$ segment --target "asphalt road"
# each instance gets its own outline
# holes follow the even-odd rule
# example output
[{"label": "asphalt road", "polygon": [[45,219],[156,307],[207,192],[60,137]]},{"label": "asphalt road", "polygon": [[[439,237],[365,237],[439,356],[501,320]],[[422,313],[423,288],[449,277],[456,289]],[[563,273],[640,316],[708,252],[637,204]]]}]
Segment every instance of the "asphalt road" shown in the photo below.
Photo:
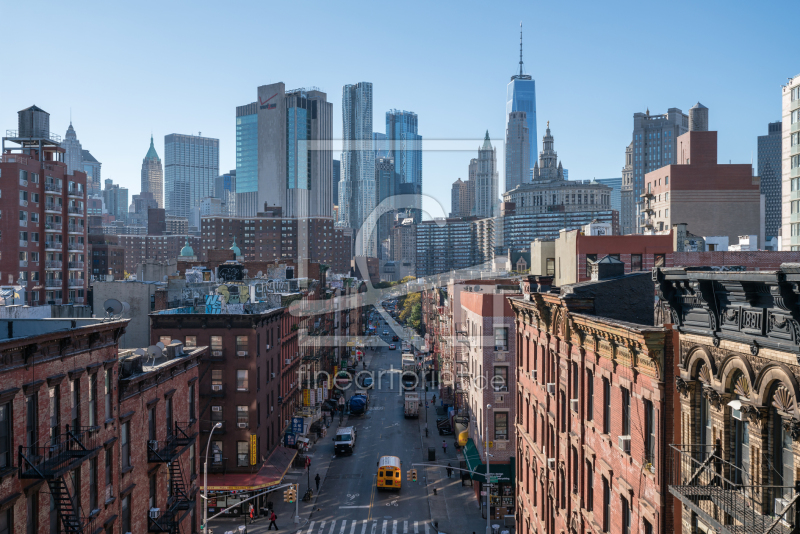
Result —
[{"label": "asphalt road", "polygon": [[[430,515],[426,492],[421,475],[416,483],[410,481],[406,475],[413,462],[424,461],[420,433],[424,427],[424,413],[421,419],[405,419],[404,413],[403,390],[399,383],[401,354],[399,349],[380,348],[376,352],[368,351],[368,357],[371,361],[367,370],[374,373],[374,387],[370,392],[370,406],[364,416],[350,416],[348,424],[357,428],[357,440],[353,455],[335,456],[320,489],[316,508],[309,523],[298,531],[305,533],[344,534],[406,534],[432,532],[429,525]],[[400,490],[378,490],[375,483],[378,458],[385,455],[392,455],[401,458],[403,473],[403,483]],[[330,427],[326,442],[318,442],[316,454],[334,454],[332,438],[338,421]],[[391,343],[391,329],[388,336],[381,336],[386,343]],[[382,334],[384,325],[377,330]]]}]

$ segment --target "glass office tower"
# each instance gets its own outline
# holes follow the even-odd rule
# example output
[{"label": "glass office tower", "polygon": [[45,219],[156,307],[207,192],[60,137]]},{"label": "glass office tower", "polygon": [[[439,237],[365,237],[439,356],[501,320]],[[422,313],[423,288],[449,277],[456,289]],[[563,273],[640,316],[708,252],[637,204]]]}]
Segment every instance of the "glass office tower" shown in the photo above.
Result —
[{"label": "glass office tower", "polygon": [[536,123],[536,101],[535,82],[530,75],[519,74],[513,76],[507,87],[507,94],[506,117],[508,122],[509,113],[520,111],[526,111],[530,145],[530,162],[534,162],[538,161],[538,137]]},{"label": "glass office tower", "polygon": [[257,108],[256,103],[236,107],[236,214],[240,216],[255,216],[258,186],[258,127]]},{"label": "glass office tower", "polygon": [[[422,194],[422,138],[418,133],[418,116],[414,112],[395,110],[389,110],[386,114],[386,140],[389,157],[394,160],[395,183],[395,194]],[[413,209],[413,217],[418,223],[421,219],[421,198],[411,206],[405,206]]]}]

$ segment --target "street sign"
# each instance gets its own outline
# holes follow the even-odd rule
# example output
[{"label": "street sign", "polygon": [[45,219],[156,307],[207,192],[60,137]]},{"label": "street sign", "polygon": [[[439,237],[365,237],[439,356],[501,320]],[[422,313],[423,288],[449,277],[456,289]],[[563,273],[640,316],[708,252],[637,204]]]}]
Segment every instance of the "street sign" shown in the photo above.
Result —
[{"label": "street sign", "polygon": [[292,417],[292,426],[291,428],[293,433],[298,434],[302,434],[304,430],[304,421],[302,417]]},{"label": "street sign", "polygon": [[250,439],[250,465],[256,465],[257,454],[256,453],[257,437],[255,434],[251,434]]},{"label": "street sign", "polygon": [[489,481],[491,484],[495,484],[498,483],[498,477],[494,476],[490,476]]}]

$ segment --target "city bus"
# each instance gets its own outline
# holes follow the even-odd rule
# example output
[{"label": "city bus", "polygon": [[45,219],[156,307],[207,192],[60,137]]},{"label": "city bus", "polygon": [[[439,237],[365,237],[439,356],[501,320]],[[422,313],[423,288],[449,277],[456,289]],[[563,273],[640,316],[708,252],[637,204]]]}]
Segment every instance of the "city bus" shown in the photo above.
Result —
[{"label": "city bus", "polygon": [[395,489],[400,490],[402,483],[402,474],[401,463],[398,457],[394,456],[382,456],[378,462],[377,489]]}]

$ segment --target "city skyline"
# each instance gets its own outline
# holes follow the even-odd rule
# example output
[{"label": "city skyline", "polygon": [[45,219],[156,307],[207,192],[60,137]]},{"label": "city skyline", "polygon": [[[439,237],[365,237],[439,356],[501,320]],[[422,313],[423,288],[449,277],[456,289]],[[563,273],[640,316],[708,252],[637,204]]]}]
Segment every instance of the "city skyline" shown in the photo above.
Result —
[{"label": "city skyline", "polygon": [[[271,58],[267,69],[241,68],[241,59],[229,58],[224,45],[209,57],[219,80],[184,83],[188,73],[201,67],[197,60],[175,69],[157,68],[165,81],[156,91],[140,81],[126,85],[162,45],[181,39],[188,30],[170,25],[179,14],[169,7],[151,28],[155,36],[168,33],[157,29],[171,26],[175,34],[139,44],[136,50],[124,51],[118,48],[140,36],[135,32],[117,28],[118,38],[102,49],[86,45],[88,62],[115,65],[108,73],[119,88],[109,92],[103,84],[83,85],[79,74],[57,65],[54,71],[65,76],[64,88],[55,93],[43,86],[5,87],[0,105],[0,120],[5,128],[13,128],[17,111],[35,103],[51,112],[54,132],[63,133],[69,125],[69,107],[82,142],[103,165],[103,173],[137,193],[142,146],[151,130],[160,141],[166,133],[200,131],[220,140],[220,169],[235,169],[235,129],[231,122],[236,106],[252,100],[252,88],[282,79],[294,81],[292,87],[316,84],[329,95],[336,110],[342,86],[350,80],[366,79],[374,83],[374,120],[391,108],[414,109],[427,139],[481,138],[486,129],[498,141],[504,138],[506,87],[509,75],[518,70],[520,20],[533,30],[525,45],[525,71],[537,81],[537,128],[541,132],[547,119],[559,125],[560,153],[570,162],[571,178],[578,179],[617,175],[624,164],[622,148],[630,141],[630,116],[641,109],[664,110],[674,105],[686,110],[699,100],[714,111],[711,128],[720,132],[719,161],[747,162],[756,154],[756,137],[762,133],[764,124],[780,118],[780,84],[799,69],[791,63],[787,37],[779,34],[773,44],[731,41],[728,36],[738,31],[759,32],[769,28],[767,18],[752,7],[721,15],[716,4],[692,7],[711,23],[703,37],[705,58],[715,64],[715,70],[688,65],[683,76],[665,77],[653,74],[652,65],[641,58],[663,55],[682,57],[695,50],[690,28],[678,28],[668,43],[651,43],[649,51],[636,50],[634,36],[597,41],[591,52],[561,38],[567,28],[593,36],[610,35],[630,22],[629,16],[618,17],[615,10],[606,13],[587,3],[584,8],[585,17],[568,22],[566,8],[550,5],[533,8],[521,4],[496,15],[456,13],[452,29],[437,26],[440,36],[431,30],[438,15],[453,15],[447,6],[428,6],[434,20],[420,22],[420,40],[391,53],[406,66],[406,70],[384,71],[367,67],[386,55],[372,50],[364,60],[338,68],[325,62],[345,52],[346,45],[334,43],[322,54],[300,63],[289,57]],[[98,15],[100,20],[85,37],[65,28],[82,29],[86,7],[71,11],[54,8],[42,14],[42,23],[59,20],[53,38],[75,40],[78,47],[96,30],[106,35],[115,27],[111,18],[127,18],[133,23],[142,15],[122,6]],[[466,179],[470,153],[427,155],[424,175],[437,178],[426,181],[423,190],[449,207],[450,184],[458,178]],[[478,65],[482,74],[442,99],[434,98],[430,87],[445,89],[454,70]],[[624,52],[631,56],[630,84],[620,84],[609,71],[609,58]],[[342,12],[309,18],[309,29],[329,27],[332,22],[349,27],[359,23]],[[232,16],[220,10],[215,16],[195,15],[195,30],[226,23]],[[116,118],[127,126],[119,135],[106,135],[112,126],[106,115],[95,111],[103,106],[115,107]],[[743,70],[747,71],[743,81],[732,86],[709,71]],[[424,50],[450,53],[454,67],[436,72],[442,53],[424,54]],[[285,40],[285,30],[279,28],[263,42],[265,49]],[[412,84],[406,72],[414,64],[427,83]],[[604,126],[592,132],[568,126],[581,121]],[[20,14],[20,6],[5,6],[9,19]],[[586,86],[575,80],[592,79],[590,100],[586,100]],[[555,24],[539,27],[533,22],[544,15]],[[491,39],[466,38],[478,28]],[[341,132],[341,117],[334,113],[333,132]],[[640,17],[655,16],[657,9],[646,6]],[[786,2],[783,11],[790,15],[800,7]],[[588,132],[597,138],[588,146],[581,140]],[[378,16],[386,10],[377,6],[369,13]],[[379,34],[377,28],[366,27],[367,35]],[[22,29],[8,28],[12,38]],[[498,171],[503,172],[504,158],[499,158]],[[162,155],[165,147],[159,142],[156,150]]]}]

